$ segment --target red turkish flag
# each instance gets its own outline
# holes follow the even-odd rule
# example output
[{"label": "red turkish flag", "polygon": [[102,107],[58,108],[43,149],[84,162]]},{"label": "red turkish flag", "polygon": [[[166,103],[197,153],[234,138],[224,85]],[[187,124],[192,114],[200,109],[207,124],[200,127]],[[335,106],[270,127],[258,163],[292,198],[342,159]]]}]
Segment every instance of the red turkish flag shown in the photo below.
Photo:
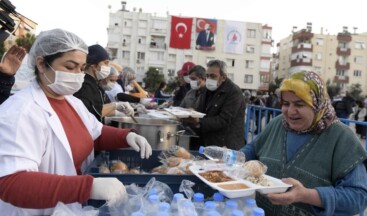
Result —
[{"label": "red turkish flag", "polygon": [[170,42],[170,46],[171,48],[184,49],[190,49],[191,39],[192,26],[193,18],[183,18],[179,17],[171,16],[171,29]]}]

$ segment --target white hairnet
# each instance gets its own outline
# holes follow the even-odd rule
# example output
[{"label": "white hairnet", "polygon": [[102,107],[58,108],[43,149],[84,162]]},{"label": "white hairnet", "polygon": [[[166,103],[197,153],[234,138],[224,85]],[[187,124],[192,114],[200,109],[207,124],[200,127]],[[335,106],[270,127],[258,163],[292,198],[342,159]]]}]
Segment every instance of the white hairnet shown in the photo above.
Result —
[{"label": "white hairnet", "polygon": [[51,29],[53,30],[44,31],[39,34],[36,39],[29,53],[28,60],[28,64],[30,68],[35,69],[36,63],[36,56],[47,56],[52,55],[58,53],[62,53],[67,52],[73,50],[79,50],[87,54],[88,54],[88,47],[82,39],[73,33],[60,29]]}]

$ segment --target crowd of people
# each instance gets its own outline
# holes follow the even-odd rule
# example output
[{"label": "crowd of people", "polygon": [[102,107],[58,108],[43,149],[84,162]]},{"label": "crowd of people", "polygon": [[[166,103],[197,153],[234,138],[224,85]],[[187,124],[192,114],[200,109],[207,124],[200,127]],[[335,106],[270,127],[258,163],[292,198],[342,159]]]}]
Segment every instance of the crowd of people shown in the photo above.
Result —
[{"label": "crowd of people", "polygon": [[[138,105],[145,105],[147,93],[137,82],[134,70],[111,62],[107,51],[100,45],[87,46],[83,40],[73,33],[60,29],[53,29],[39,34],[28,55],[28,63],[36,77],[27,87],[10,97],[10,91],[14,81],[14,76],[26,53],[22,47],[13,46],[5,55],[0,65],[0,141],[0,211],[5,215],[50,215],[58,202],[62,202],[75,209],[89,199],[96,199],[110,201],[127,199],[124,184],[115,178],[96,178],[82,173],[94,157],[96,151],[130,147],[140,152],[141,158],[149,158],[153,151],[147,140],[134,129],[112,127],[102,123],[105,116],[134,116]],[[194,130],[198,136],[190,139],[190,150],[196,150],[201,146],[220,146],[244,152],[247,160],[259,160],[268,167],[267,174],[293,186],[285,193],[264,195],[256,194],[257,204],[266,211],[266,215],[355,215],[367,206],[367,180],[366,163],[367,155],[355,133],[338,119],[349,117],[349,111],[338,113],[337,108],[343,105],[333,104],[327,93],[325,82],[314,72],[298,72],[283,81],[280,87],[266,97],[253,96],[250,92],[243,92],[228,76],[226,62],[215,59],[204,65],[186,61],[178,72],[178,86],[172,94],[165,94],[166,82],[161,82],[155,92],[155,98],[170,98],[169,105],[193,110],[206,114],[201,118],[190,117],[181,119],[182,123]],[[257,137],[247,145],[244,135],[246,103],[282,110],[276,115],[268,114],[266,127],[262,128],[261,123],[256,125]],[[358,106],[355,119],[366,121],[366,103],[355,102]],[[360,126],[356,133],[365,136],[366,129]],[[256,121],[263,114],[258,110],[256,114]],[[340,100],[349,103],[350,98]]]}]

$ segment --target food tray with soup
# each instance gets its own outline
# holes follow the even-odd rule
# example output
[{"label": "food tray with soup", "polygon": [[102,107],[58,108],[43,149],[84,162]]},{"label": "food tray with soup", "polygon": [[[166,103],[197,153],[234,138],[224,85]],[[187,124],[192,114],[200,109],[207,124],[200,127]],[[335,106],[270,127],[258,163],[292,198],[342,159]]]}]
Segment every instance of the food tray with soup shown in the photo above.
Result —
[{"label": "food tray with soup", "polygon": [[212,188],[219,191],[224,195],[229,198],[236,198],[240,197],[249,196],[253,194],[257,191],[263,194],[272,193],[282,193],[292,186],[283,182],[279,179],[263,174],[266,172],[255,170],[248,170],[245,165],[236,165],[228,166],[222,163],[210,164],[204,164],[201,162],[188,167],[194,175],[195,175],[206,184]]}]

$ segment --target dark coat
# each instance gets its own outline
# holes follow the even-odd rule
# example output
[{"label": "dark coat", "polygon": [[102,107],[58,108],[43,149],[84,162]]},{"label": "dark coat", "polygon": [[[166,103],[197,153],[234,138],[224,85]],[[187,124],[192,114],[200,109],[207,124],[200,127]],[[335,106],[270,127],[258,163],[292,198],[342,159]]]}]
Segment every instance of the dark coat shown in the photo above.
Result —
[{"label": "dark coat", "polygon": [[196,45],[200,45],[202,47],[211,47],[214,43],[214,35],[210,30],[209,35],[208,39],[207,36],[206,30],[201,30],[203,31],[199,32],[198,37],[197,35]]},{"label": "dark coat", "polygon": [[98,120],[102,122],[103,118],[101,116],[103,105],[107,103],[110,103],[110,101],[104,90],[100,88],[97,82],[93,77],[88,74],[85,74],[84,81],[80,90],[73,95],[78,98],[83,102],[86,107]]},{"label": "dark coat", "polygon": [[206,97],[208,96],[208,89],[200,99],[199,104],[198,111],[206,114],[204,118],[201,121],[200,129],[199,133],[202,145],[207,146],[211,145],[222,146],[237,150],[241,148],[245,143],[244,132],[244,124],[245,104],[241,89],[235,84],[231,80],[227,79],[214,93],[214,94],[205,106]]},{"label": "dark coat", "polygon": [[4,74],[1,71],[0,73],[0,104],[1,104],[11,95],[11,91],[13,84],[14,86],[15,80],[15,76],[11,76]]}]

